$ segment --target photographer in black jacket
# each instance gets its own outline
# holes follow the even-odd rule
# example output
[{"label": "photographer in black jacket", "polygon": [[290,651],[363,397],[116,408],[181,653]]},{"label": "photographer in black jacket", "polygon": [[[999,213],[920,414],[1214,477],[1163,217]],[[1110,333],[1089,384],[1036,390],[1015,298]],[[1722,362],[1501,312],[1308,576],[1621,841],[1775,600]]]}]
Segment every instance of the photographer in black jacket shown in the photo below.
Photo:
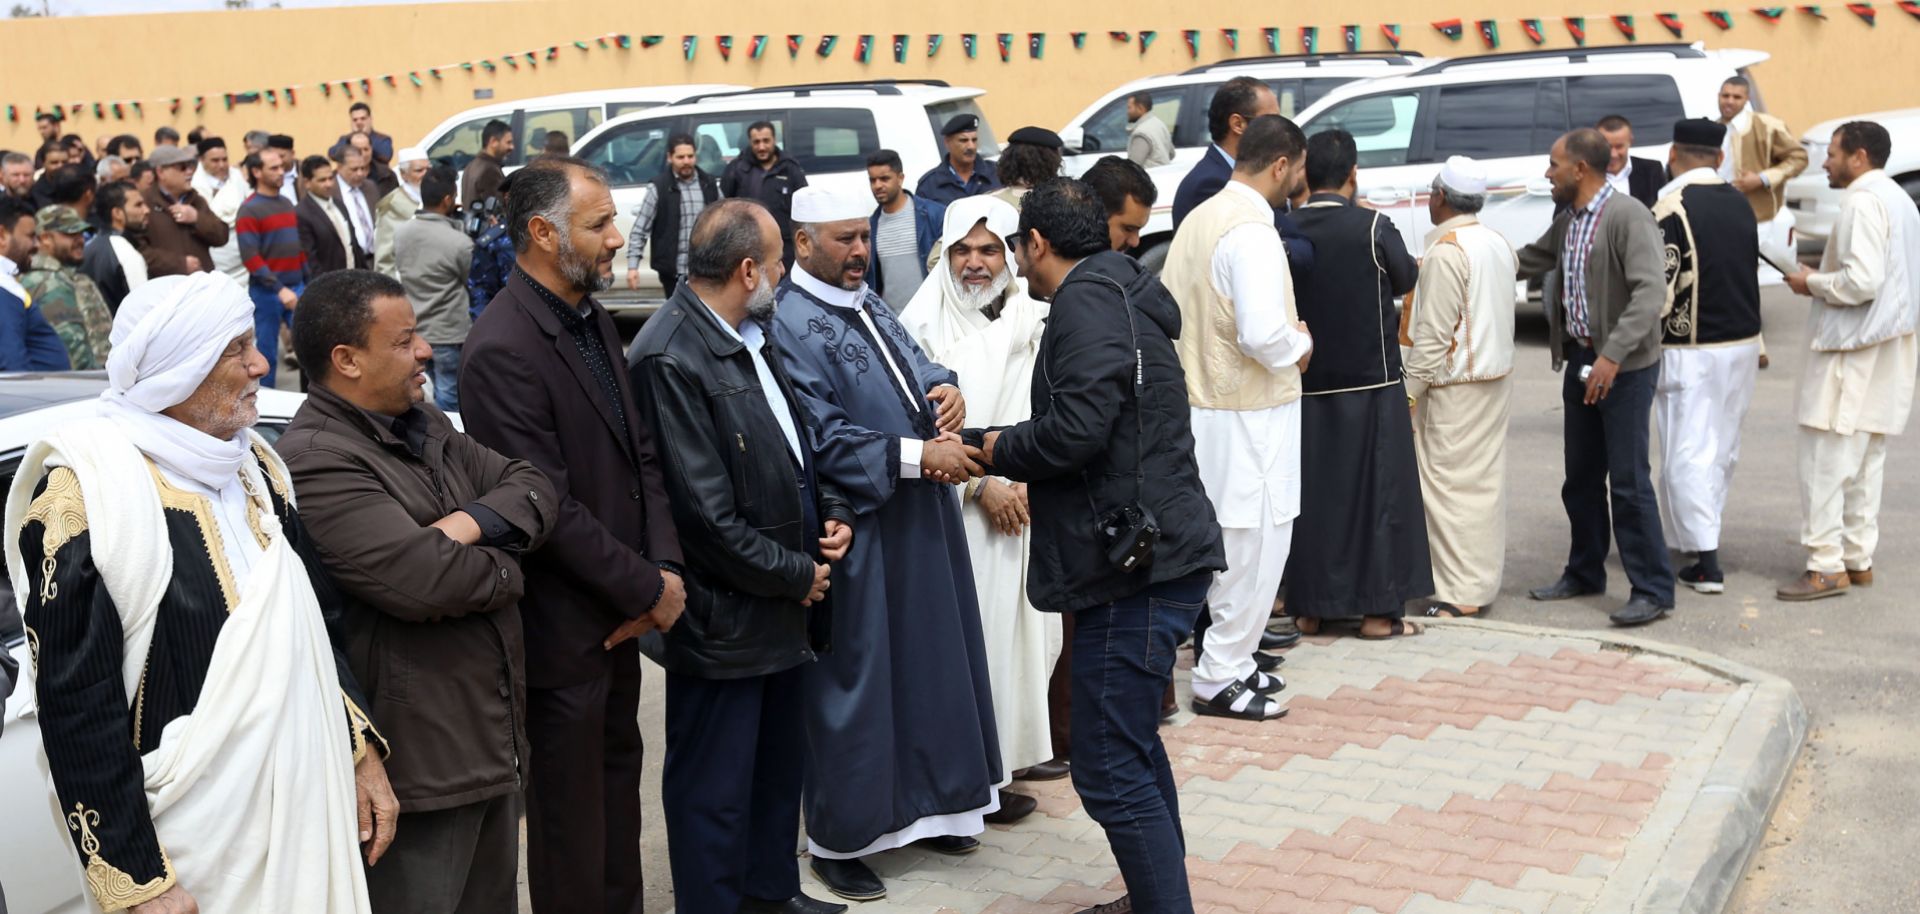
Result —
[{"label": "photographer in black jacket", "polygon": [[1074,613],[1071,775],[1089,815],[1103,826],[1130,895],[1090,911],[1183,914],[1191,911],[1175,785],[1158,733],[1160,696],[1171,679],[1175,651],[1196,620],[1214,572],[1226,568],[1217,524],[1194,462],[1186,382],[1172,342],[1179,334],[1181,313],[1166,289],[1133,259],[1109,250],[1106,212],[1097,193],[1081,181],[1057,178],[1034,189],[1023,200],[1016,258],[1031,295],[1052,302],[1032,387],[1033,420],[982,435],[979,456],[1001,476],[1028,483],[1033,524],[1028,593],[1038,609]]}]

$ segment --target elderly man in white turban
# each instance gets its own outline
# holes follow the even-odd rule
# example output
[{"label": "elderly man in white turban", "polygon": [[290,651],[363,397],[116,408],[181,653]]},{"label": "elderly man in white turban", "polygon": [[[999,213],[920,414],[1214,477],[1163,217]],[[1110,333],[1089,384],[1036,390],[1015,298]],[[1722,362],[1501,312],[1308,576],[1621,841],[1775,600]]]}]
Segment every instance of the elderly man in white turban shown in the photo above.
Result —
[{"label": "elderly man in white turban", "polygon": [[1483,611],[1499,591],[1504,561],[1505,519],[1505,447],[1514,346],[1515,253],[1506,239],[1476,218],[1487,200],[1487,171],[1474,160],[1456,155],[1447,160],[1431,188],[1429,211],[1433,223],[1411,305],[1402,311],[1400,329],[1404,377],[1413,419],[1415,450],[1424,502],[1435,593],[1425,613],[1437,617],[1471,616]]},{"label": "elderly man in white turban", "polygon": [[128,296],[118,313],[99,416],[68,424],[30,447],[6,501],[6,559],[36,658],[27,686],[39,722],[53,796],[98,908],[141,912],[368,911],[360,847],[373,865],[391,840],[397,808],[380,760],[387,747],[361,709],[366,703],[329,635],[340,605],[295,511],[286,466],[250,427],[257,419],[256,395],[267,365],[253,341],[253,310],[245,291],[221,273],[155,279]]},{"label": "elderly man in white turban", "polygon": [[882,897],[887,889],[859,858],[917,841],[937,852],[955,854],[975,851],[984,816],[999,809],[995,786],[1003,781],[981,621],[959,501],[951,484],[981,474],[956,435],[967,415],[956,372],[930,359],[879,295],[868,288],[871,198],[808,187],[793,194],[796,263],[778,291],[771,335],[798,399],[814,425],[815,471],[821,481],[842,490],[856,513],[852,550],[834,569],[830,652],[805,668],[802,687],[808,747],[804,808],[812,870],[834,894],[857,901]]},{"label": "elderly man in white turban", "polygon": [[396,153],[393,162],[399,182],[398,192],[390,192],[381,197],[375,209],[375,268],[378,272],[397,279],[399,275],[394,250],[395,231],[398,225],[411,219],[422,205],[421,181],[432,165],[423,150],[417,147],[406,147]]},{"label": "elderly man in white turban", "polygon": [[[932,359],[957,373],[973,427],[989,428],[1014,425],[1031,418],[1031,382],[1049,305],[1030,298],[1016,277],[1009,241],[1018,234],[1018,213],[1010,204],[990,196],[963,197],[946,210],[938,257],[932,273],[899,316],[902,324]],[[1025,484],[987,475],[967,482],[961,511],[977,590],[1004,778],[1053,758],[1047,700],[1048,681],[1063,641],[1059,614],[1037,612],[1026,596],[1029,518]],[[1034,810],[1036,801],[1001,789],[1001,809],[987,820],[1012,821]]]}]

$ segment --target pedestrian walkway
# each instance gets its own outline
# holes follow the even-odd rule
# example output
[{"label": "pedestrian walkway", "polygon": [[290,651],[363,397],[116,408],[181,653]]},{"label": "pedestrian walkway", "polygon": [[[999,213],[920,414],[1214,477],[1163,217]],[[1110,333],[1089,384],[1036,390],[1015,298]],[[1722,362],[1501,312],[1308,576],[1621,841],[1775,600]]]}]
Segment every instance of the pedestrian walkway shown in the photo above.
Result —
[{"label": "pedestrian walkway", "polygon": [[[1258,724],[1182,713],[1161,730],[1179,782],[1196,911],[1253,914],[1419,914],[1513,912],[1717,911],[1745,862],[1805,732],[1805,715],[1785,682],[1711,658],[1640,642],[1477,621],[1435,624],[1422,636],[1373,643],[1355,638],[1310,637],[1287,655],[1287,719]],[[857,913],[1067,914],[1118,896],[1122,886],[1100,828],[1085,815],[1067,780],[1016,786],[1039,797],[1039,811],[1015,826],[989,828],[977,853],[955,859],[912,848],[868,858],[891,891],[883,901],[853,906]],[[809,895],[831,897],[803,868]]]}]

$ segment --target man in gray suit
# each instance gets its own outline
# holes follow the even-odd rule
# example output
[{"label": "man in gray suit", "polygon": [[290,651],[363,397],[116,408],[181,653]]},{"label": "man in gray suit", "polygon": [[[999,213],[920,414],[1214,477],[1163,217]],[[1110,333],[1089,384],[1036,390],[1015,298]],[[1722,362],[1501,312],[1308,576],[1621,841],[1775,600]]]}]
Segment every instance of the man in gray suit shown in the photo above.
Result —
[{"label": "man in gray suit", "polygon": [[1565,480],[1561,495],[1571,526],[1571,548],[1562,576],[1553,584],[1529,592],[1532,600],[1561,600],[1605,592],[1609,537],[1618,542],[1631,590],[1629,602],[1610,617],[1617,626],[1641,625],[1662,618],[1673,606],[1675,579],[1665,545],[1649,465],[1649,415],[1658,377],[1661,348],[1660,316],[1666,297],[1662,237],[1648,207],[1608,183],[1609,144],[1601,132],[1589,128],[1571,131],[1553,145],[1548,173],[1559,212],[1545,236],[1517,252],[1520,278],[1552,274],[1543,284],[1555,368],[1564,367]]}]

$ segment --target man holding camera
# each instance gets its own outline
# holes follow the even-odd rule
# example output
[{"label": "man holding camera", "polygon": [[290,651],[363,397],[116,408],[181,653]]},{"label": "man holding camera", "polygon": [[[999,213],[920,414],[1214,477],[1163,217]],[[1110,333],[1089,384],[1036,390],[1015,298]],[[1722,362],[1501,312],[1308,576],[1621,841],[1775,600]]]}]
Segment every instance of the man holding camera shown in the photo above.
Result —
[{"label": "man holding camera", "polygon": [[1077,180],[1057,179],[1038,186],[1023,199],[1017,257],[1031,295],[1053,302],[1041,342],[1029,421],[985,433],[979,448],[980,459],[1001,476],[1028,483],[1033,524],[1028,596],[1039,610],[1073,613],[1072,779],[1089,815],[1104,827],[1129,895],[1082,914],[1191,911],[1175,783],[1158,733],[1160,696],[1170,681],[1177,644],[1192,628],[1215,572],[1226,568],[1219,530],[1195,461],[1185,376],[1173,344],[1182,324],[1179,309],[1164,287],[1132,259],[1110,250],[1105,209],[1096,191]]}]

